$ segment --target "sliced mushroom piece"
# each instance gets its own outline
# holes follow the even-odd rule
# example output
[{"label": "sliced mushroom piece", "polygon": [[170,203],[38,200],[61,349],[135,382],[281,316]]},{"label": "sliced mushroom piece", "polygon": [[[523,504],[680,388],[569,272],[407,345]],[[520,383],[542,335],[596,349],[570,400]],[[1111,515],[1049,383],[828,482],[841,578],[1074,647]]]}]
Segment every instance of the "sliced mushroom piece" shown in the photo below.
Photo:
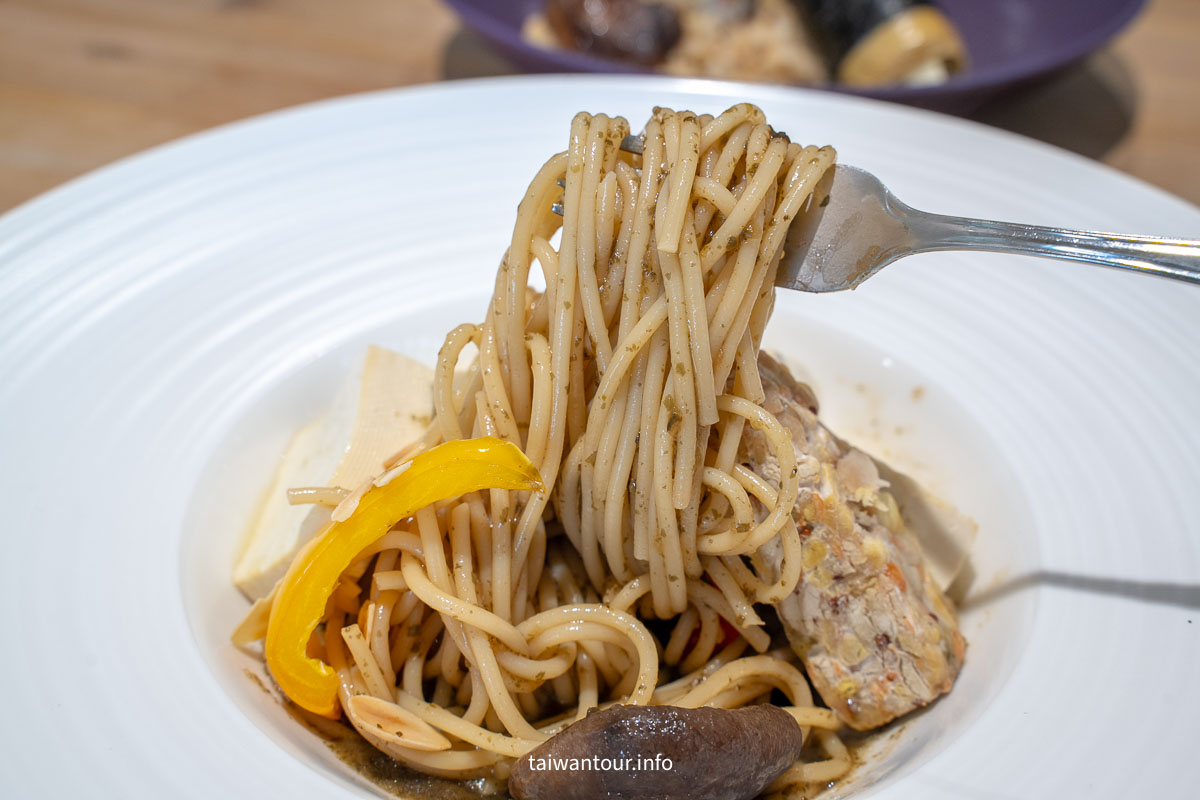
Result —
[{"label": "sliced mushroom piece", "polygon": [[538,746],[516,762],[509,779],[509,792],[515,800],[590,800],[603,797],[636,797],[666,800],[750,800],[797,761],[805,734],[789,711],[767,704],[738,709],[692,708],[618,705],[590,714]]}]

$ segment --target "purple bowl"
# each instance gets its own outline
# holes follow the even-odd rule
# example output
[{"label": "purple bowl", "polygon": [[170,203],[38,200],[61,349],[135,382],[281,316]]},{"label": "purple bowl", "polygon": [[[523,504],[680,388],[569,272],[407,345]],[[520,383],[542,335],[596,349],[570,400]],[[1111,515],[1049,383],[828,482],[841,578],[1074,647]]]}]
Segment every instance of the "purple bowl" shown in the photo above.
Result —
[{"label": "purple bowl", "polygon": [[[972,61],[969,70],[943,84],[929,87],[892,87],[866,90],[845,88],[830,84],[819,88],[962,114],[969,113],[1000,91],[1051,73],[1072,63],[1104,44],[1133,19],[1146,0],[940,0],[939,5],[956,24],[964,37]],[[543,6],[543,0],[445,0],[460,15],[465,26],[479,33],[515,64],[531,72],[646,72],[639,67],[565,50],[547,50],[530,45],[520,36],[524,17]]]}]

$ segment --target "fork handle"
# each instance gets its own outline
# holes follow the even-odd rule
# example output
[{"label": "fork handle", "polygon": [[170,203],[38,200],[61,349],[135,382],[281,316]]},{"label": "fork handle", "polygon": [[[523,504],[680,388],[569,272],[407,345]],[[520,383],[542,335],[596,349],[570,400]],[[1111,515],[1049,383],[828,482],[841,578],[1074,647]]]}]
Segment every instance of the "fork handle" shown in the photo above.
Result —
[{"label": "fork handle", "polygon": [[1192,240],[1091,232],[932,214],[907,207],[897,210],[911,232],[913,252],[968,249],[1023,254],[1090,263],[1148,273],[1200,285],[1200,241]]}]

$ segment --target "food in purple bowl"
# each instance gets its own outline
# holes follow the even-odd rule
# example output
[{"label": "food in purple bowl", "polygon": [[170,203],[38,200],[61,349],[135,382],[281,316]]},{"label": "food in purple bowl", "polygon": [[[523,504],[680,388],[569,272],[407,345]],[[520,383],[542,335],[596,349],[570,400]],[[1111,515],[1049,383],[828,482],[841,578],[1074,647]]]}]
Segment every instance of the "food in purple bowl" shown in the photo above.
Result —
[{"label": "food in purple bowl", "polygon": [[657,69],[670,74],[809,85],[833,82],[864,88],[895,84],[922,85],[940,83],[966,66],[966,50],[954,25],[930,0],[544,0],[543,10],[527,16],[521,29],[527,41],[547,49],[562,49]]},{"label": "food in purple bowl", "polygon": [[[960,37],[966,52],[960,64],[939,50],[950,69],[943,82],[912,85],[854,86],[839,73],[836,60],[830,61],[830,38],[806,29],[801,35],[809,38],[808,49],[785,55],[759,48],[760,60],[773,62],[760,78],[733,69],[732,74],[714,75],[711,68],[686,70],[688,61],[693,65],[710,60],[691,52],[668,55],[666,64],[655,64],[653,59],[637,59],[599,47],[586,52],[561,46],[545,46],[548,24],[539,31],[538,17],[546,17],[547,0],[446,0],[460,14],[465,25],[481,34],[519,67],[536,72],[668,72],[813,85],[828,89],[957,113],[968,113],[1003,89],[1037,78],[1074,62],[1104,44],[1135,17],[1146,0],[1006,0],[937,0],[936,6]],[[790,4],[818,9],[878,5],[877,10],[860,12],[868,19],[912,4],[901,0],[836,0],[824,3],[813,0],[756,0],[769,8]],[[737,8],[746,5],[742,0],[700,0],[701,6]],[[729,43],[736,23],[728,23],[725,31],[717,30],[712,39]],[[642,3],[598,3],[593,0],[580,6],[647,5]],[[847,38],[834,36],[833,55]],[[543,45],[530,41],[530,30],[543,40]],[[682,0],[668,0],[657,5],[679,5]],[[802,16],[806,28],[811,29],[812,18]],[[717,61],[730,61],[728,49]],[[775,20],[777,28],[787,26]]]}]

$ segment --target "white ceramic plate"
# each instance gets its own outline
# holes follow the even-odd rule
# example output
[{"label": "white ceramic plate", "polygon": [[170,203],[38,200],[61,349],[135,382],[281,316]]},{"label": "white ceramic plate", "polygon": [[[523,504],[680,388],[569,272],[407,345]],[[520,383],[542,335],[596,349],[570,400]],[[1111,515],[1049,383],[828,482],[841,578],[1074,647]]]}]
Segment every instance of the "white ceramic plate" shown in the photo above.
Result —
[{"label": "white ceramic plate", "polygon": [[[796,140],[836,144],[843,160],[877,172],[907,202],[936,211],[1076,227],[1186,236],[1200,235],[1200,211],[1176,199],[1081,158],[964,122],[870,102],[791,90],[668,79],[549,77],[445,85],[335,100],[240,123],[149,152],[69,184],[0,218],[0,498],[5,509],[0,594],[6,613],[0,728],[0,793],[10,797],[338,797],[371,793],[242,673],[251,662],[226,643],[244,603],[227,581],[232,553],[284,441],[330,399],[342,372],[366,342],[380,342],[430,361],[448,327],[480,316],[524,186],[546,156],[564,147],[571,114],[579,108],[625,114],[638,125],[657,104],[714,112],[750,98]],[[1199,784],[1200,564],[1195,485],[1200,472],[1200,289],[1091,267],[989,255],[939,254],[900,262],[852,294],[780,297],[769,343],[810,372],[834,428],[912,471],[979,521],[974,595],[963,616],[970,645],[967,667],[952,695],[888,736],[856,785],[886,798],[1185,797]]]}]

